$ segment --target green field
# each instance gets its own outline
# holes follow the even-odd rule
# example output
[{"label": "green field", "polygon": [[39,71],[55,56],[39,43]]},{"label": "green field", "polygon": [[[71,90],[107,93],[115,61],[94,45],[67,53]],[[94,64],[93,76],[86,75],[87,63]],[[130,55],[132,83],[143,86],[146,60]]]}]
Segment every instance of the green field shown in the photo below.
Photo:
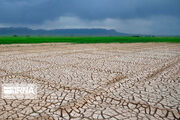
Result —
[{"label": "green field", "polygon": [[180,43],[180,37],[69,37],[71,36],[67,37],[57,36],[52,37],[48,36],[30,36],[0,36],[0,44],[12,44],[29,43],[55,43],[59,42],[74,43],[139,43],[156,42],[167,42],[176,43]]}]

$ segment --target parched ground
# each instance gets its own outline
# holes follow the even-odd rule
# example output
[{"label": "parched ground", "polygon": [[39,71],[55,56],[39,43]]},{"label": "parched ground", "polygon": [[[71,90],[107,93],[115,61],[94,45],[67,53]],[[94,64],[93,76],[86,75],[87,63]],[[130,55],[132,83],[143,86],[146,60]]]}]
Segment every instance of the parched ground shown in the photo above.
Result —
[{"label": "parched ground", "polygon": [[38,98],[31,100],[12,100],[0,98],[0,120],[19,120],[23,119],[36,120],[62,120],[66,119],[89,120],[94,119],[103,120],[107,119],[114,120],[134,120],[138,119],[143,120],[159,120],[180,119],[180,44],[161,43],[111,44],[53,44],[15,45],[0,45],[0,84],[7,83],[32,83],[38,85]]}]

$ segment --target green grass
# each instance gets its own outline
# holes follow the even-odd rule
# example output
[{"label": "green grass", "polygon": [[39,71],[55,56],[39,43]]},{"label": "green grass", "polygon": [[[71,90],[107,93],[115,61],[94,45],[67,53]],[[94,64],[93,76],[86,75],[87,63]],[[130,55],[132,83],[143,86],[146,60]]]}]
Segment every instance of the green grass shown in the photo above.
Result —
[{"label": "green grass", "polygon": [[180,43],[180,37],[72,37],[52,36],[54,37],[47,36],[49,37],[44,36],[38,37],[40,36],[29,36],[31,37],[21,36],[16,37],[10,36],[0,36],[0,44],[16,44],[27,43],[25,44],[32,43],[54,43],[58,42],[75,43],[139,43],[156,42],[167,42],[176,43]]}]

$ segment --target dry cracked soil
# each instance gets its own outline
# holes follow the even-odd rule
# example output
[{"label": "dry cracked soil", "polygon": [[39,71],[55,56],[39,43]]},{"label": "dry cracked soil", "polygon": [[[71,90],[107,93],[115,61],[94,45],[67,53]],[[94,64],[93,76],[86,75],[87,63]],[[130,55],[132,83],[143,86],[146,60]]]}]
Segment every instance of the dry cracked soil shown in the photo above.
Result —
[{"label": "dry cracked soil", "polygon": [[175,120],[180,118],[180,44],[166,43],[142,43],[120,44],[116,43],[112,44],[77,44],[56,43],[42,44],[0,45],[0,85],[7,83],[15,84],[16,83],[29,83],[36,84],[38,87],[37,99],[6,99],[0,98],[0,120],[70,120],[68,119],[77,120]]}]

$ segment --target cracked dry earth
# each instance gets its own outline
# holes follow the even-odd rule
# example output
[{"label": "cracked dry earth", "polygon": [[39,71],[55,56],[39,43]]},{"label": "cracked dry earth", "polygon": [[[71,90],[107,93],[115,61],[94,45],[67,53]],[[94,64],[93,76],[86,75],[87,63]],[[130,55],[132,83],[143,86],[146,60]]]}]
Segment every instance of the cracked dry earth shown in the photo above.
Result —
[{"label": "cracked dry earth", "polygon": [[15,100],[0,98],[0,120],[67,120],[71,119],[78,120],[106,120],[137,120],[172,120],[180,118],[180,44],[156,43],[108,44],[69,44],[51,43],[53,44],[19,45],[0,45],[0,84],[7,83],[32,83],[38,85],[38,98],[31,100],[26,99],[22,100],[15,99]]}]

